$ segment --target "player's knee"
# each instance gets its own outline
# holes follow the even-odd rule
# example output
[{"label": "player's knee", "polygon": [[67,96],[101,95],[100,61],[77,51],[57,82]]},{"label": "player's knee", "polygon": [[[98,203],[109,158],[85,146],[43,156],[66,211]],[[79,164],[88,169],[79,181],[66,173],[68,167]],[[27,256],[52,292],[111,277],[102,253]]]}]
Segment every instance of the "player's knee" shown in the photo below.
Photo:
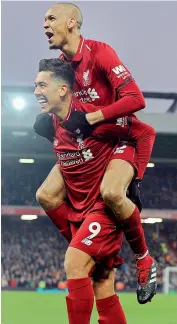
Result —
[{"label": "player's knee", "polygon": [[156,137],[154,136],[156,136],[156,132],[154,128],[151,126],[151,132],[152,136]]},{"label": "player's knee", "polygon": [[155,130],[151,125],[145,124],[144,123],[145,127],[144,128],[148,134],[151,134],[151,136],[155,136],[156,135],[156,131]]},{"label": "player's knee", "polygon": [[107,298],[114,295],[115,294],[114,285],[114,271],[110,271],[108,278],[103,280],[97,281],[93,281],[93,286],[94,294],[96,299],[102,299]]},{"label": "player's knee", "polygon": [[53,195],[51,195],[48,190],[44,190],[46,189],[41,187],[37,190],[36,195],[36,199],[43,208],[45,210],[47,210],[55,208],[59,206],[59,205],[63,203],[64,199],[62,199],[62,195],[57,195],[59,196]]},{"label": "player's knee", "polygon": [[80,250],[79,250],[75,248],[69,247],[66,253],[65,257],[64,266],[66,274],[68,279],[75,279],[85,277],[87,277],[90,271],[94,264],[94,262],[90,256]]},{"label": "player's knee", "polygon": [[110,188],[101,188],[101,194],[104,201],[106,205],[110,207],[110,208],[119,207],[121,208],[125,200],[126,196],[124,191],[120,189],[119,190],[115,190]]}]

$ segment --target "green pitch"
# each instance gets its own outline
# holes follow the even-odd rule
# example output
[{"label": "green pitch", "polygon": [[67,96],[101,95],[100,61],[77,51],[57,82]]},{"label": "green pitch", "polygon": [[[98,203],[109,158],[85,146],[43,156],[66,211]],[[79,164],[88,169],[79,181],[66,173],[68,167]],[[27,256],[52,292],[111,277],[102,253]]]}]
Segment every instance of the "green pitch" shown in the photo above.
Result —
[{"label": "green pitch", "polygon": [[[2,324],[68,324],[65,305],[65,294],[42,294],[34,292],[2,292]],[[137,303],[135,294],[120,294],[120,298],[128,320],[128,324],[177,324],[177,296],[173,295],[165,296],[160,294],[155,297],[152,302],[146,305],[140,305]],[[96,310],[94,309],[91,323],[94,324],[98,323]]]}]

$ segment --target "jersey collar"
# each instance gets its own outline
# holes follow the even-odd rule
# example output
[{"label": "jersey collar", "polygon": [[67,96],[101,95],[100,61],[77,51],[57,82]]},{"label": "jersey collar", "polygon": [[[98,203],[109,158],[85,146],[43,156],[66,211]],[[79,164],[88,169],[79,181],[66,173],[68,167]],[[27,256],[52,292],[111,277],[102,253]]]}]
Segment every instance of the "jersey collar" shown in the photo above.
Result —
[{"label": "jersey collar", "polygon": [[58,118],[57,117],[58,123],[60,126],[63,126],[63,122],[64,122],[69,119],[70,116],[72,111],[73,111],[73,107],[75,103],[75,101],[76,101],[74,96],[72,95],[70,106],[66,117],[62,120],[61,120]]},{"label": "jersey collar", "polygon": [[83,56],[83,47],[85,39],[84,39],[82,35],[80,37],[80,41],[76,54],[73,59],[72,62],[77,62],[81,61],[81,60]]}]

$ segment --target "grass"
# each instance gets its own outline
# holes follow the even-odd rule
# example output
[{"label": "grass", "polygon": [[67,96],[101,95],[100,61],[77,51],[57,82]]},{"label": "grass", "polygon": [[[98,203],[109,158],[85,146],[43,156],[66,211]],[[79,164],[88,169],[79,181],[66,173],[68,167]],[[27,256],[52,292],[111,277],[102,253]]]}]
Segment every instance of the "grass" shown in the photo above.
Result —
[{"label": "grass", "polygon": [[[68,324],[65,302],[65,294],[42,294],[35,292],[8,292],[4,291],[2,294],[2,324]],[[136,294],[120,293],[120,299],[126,314],[128,324],[177,324],[177,295],[170,295],[166,296],[162,294],[158,294],[153,300],[152,302],[145,305],[140,305],[136,302]],[[94,308],[91,324],[95,324],[98,323],[96,310]]]}]

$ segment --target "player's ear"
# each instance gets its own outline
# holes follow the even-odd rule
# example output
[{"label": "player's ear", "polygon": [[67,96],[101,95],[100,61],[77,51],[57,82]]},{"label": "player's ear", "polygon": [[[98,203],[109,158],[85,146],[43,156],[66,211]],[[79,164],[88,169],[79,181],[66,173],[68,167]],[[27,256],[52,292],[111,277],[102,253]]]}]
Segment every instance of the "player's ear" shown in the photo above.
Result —
[{"label": "player's ear", "polygon": [[60,86],[59,89],[59,95],[60,97],[64,97],[66,94],[68,90],[68,86],[65,84],[64,84]]},{"label": "player's ear", "polygon": [[70,31],[76,24],[76,19],[74,18],[69,18],[67,26]]}]

